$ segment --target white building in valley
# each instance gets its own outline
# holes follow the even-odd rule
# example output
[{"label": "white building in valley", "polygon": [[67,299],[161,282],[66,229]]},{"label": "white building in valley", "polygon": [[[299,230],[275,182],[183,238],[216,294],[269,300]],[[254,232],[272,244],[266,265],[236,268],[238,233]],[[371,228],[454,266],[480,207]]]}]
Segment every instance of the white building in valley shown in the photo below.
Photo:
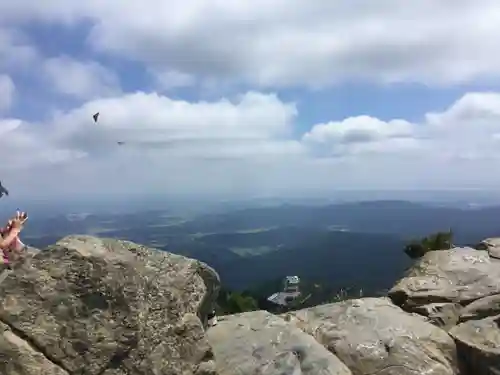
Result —
[{"label": "white building in valley", "polygon": [[297,299],[301,295],[300,288],[300,278],[297,276],[286,276],[283,282],[283,291],[275,293],[267,298],[267,300],[278,305],[285,306],[289,305],[289,304]]}]

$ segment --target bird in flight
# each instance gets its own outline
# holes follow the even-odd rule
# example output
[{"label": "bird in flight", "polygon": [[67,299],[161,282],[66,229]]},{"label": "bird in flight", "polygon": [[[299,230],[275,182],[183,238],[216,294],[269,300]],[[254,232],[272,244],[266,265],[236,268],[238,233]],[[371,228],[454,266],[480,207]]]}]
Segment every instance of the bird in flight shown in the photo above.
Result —
[{"label": "bird in flight", "polygon": [[4,196],[4,195],[8,196],[9,194],[8,190],[4,187],[3,186],[1,182],[0,183],[0,198]]},{"label": "bird in flight", "polygon": [[[100,113],[98,112],[96,113],[92,116],[95,123],[97,123],[99,116]],[[117,144],[120,145],[120,146],[125,144],[126,143],[122,141],[118,141]]]}]

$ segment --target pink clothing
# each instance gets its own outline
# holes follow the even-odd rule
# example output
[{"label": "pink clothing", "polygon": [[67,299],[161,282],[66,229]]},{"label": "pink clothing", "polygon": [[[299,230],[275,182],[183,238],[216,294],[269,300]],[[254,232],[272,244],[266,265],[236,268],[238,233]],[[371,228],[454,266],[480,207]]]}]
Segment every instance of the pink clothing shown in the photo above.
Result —
[{"label": "pink clothing", "polygon": [[[19,251],[23,249],[24,249],[25,245],[21,242],[18,236],[16,236],[16,237],[11,243],[9,247],[5,249],[0,249],[2,253],[3,260],[3,264],[7,264],[11,263],[9,258],[8,253],[12,251]],[[8,234],[8,229],[6,228],[0,228],[0,236],[4,236]]]}]

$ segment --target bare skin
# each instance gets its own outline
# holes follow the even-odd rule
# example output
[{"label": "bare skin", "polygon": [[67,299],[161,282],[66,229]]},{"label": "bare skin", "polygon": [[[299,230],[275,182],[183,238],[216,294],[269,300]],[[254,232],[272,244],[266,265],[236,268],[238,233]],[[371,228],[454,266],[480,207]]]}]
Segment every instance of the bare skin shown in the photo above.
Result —
[{"label": "bare skin", "polygon": [[[0,239],[0,250],[6,252],[19,235],[23,228],[24,224],[28,218],[27,214],[23,212],[18,211],[14,217],[9,222],[6,229],[7,235],[3,238]],[[6,262],[3,256],[0,256],[0,264],[5,264]]]}]

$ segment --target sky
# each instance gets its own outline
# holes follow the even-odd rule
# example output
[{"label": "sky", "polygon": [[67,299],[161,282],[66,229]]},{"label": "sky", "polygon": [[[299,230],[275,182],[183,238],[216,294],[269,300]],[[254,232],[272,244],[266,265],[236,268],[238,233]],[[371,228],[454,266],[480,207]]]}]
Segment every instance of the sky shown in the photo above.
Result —
[{"label": "sky", "polygon": [[[337,190],[499,189],[500,181],[500,8],[497,0],[424,0],[414,1],[392,0],[235,0],[144,0],[140,2],[109,0],[21,0],[0,2],[0,179],[16,198],[77,199],[143,196],[327,196]],[[98,111],[100,115],[96,124],[91,116]]]}]

